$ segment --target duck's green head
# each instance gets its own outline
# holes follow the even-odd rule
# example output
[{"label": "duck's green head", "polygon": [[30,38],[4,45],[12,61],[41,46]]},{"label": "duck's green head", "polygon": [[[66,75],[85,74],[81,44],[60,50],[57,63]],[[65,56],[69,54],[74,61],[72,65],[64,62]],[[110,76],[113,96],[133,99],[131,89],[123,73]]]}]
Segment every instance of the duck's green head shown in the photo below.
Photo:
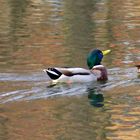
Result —
[{"label": "duck's green head", "polygon": [[93,66],[100,65],[102,60],[103,56],[109,53],[110,51],[111,50],[102,51],[98,49],[94,49],[96,50],[93,50],[88,54],[87,59],[87,64],[90,70],[91,69],[93,68]]}]

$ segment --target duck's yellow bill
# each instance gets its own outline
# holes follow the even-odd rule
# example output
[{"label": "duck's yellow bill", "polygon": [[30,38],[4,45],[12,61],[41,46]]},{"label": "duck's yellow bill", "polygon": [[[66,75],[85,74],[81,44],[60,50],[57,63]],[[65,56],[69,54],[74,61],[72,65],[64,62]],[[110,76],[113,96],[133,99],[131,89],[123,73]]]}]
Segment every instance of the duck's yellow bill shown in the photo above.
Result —
[{"label": "duck's yellow bill", "polygon": [[102,51],[103,55],[105,55],[111,52],[111,50],[104,50],[106,51]]}]

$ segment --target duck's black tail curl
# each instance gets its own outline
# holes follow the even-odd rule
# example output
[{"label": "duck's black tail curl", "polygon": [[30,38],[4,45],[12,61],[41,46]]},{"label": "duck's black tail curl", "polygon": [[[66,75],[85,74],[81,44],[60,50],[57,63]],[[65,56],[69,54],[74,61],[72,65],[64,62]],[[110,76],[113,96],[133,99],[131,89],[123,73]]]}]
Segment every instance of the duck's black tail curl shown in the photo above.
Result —
[{"label": "duck's black tail curl", "polygon": [[59,78],[62,74],[62,73],[55,68],[47,68],[49,69],[44,69],[44,70],[52,80],[55,80]]}]

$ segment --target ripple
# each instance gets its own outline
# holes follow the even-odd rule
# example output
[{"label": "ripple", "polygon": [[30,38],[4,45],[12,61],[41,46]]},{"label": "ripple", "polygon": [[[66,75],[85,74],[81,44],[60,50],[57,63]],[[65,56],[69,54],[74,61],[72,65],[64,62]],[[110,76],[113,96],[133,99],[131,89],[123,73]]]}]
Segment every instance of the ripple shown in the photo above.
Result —
[{"label": "ripple", "polygon": [[118,87],[128,87],[134,85],[138,85],[140,84],[140,80],[137,76],[136,68],[131,68],[127,69],[121,68],[114,68],[108,70],[109,75],[109,79],[108,82],[104,83],[98,83],[98,82],[83,84],[75,84],[67,85],[63,84],[57,85],[53,87],[46,87],[49,83],[49,79],[46,75],[46,74],[42,72],[26,73],[28,74],[22,73],[0,73],[0,81],[4,89],[7,87],[7,92],[1,92],[0,95],[0,102],[3,103],[14,101],[29,100],[42,99],[54,97],[59,96],[74,96],[86,94],[88,93],[88,90],[97,89],[101,90],[102,92],[111,90]]},{"label": "ripple", "polygon": [[33,82],[38,81],[42,81],[47,79],[47,77],[42,76],[44,75],[43,71],[42,73],[33,73],[23,74],[19,73],[21,74],[15,73],[0,73],[0,81],[14,81],[12,82],[17,81],[33,81],[31,82],[35,81]]}]

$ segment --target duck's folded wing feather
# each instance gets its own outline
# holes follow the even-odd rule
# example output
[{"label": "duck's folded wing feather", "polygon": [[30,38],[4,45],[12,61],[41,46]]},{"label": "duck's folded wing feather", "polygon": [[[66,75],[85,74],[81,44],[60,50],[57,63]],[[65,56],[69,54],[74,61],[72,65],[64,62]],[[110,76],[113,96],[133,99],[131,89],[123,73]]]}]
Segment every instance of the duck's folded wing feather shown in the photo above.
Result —
[{"label": "duck's folded wing feather", "polygon": [[90,75],[90,71],[86,69],[82,68],[54,68],[57,69],[59,71],[63,74],[67,76],[81,75]]}]

